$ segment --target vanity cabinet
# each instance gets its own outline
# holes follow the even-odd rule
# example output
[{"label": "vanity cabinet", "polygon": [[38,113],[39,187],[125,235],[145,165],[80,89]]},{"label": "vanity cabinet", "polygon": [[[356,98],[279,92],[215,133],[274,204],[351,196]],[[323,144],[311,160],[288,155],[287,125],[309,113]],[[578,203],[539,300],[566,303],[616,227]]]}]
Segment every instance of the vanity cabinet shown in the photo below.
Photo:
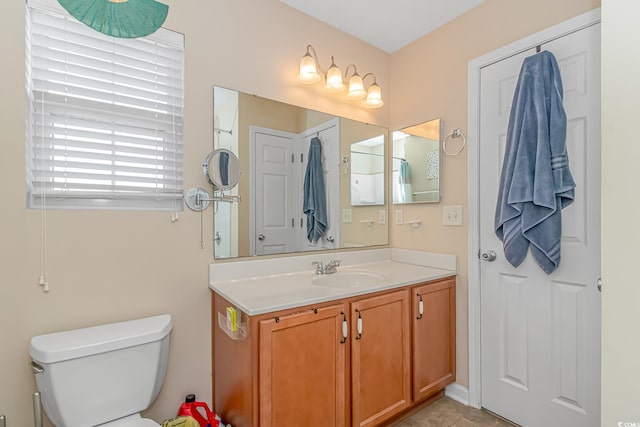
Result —
[{"label": "vanity cabinet", "polygon": [[408,407],[410,403],[410,344],[409,297],[407,289],[367,298],[351,303],[351,368],[352,396],[351,401],[353,426],[370,426],[377,425]]},{"label": "vanity cabinet", "polygon": [[412,341],[413,345],[412,358],[413,401],[420,401],[430,397],[455,380],[455,278],[447,278],[433,283],[416,286],[411,289],[412,299]]},{"label": "vanity cabinet", "polygon": [[345,396],[346,342],[343,337],[342,326],[345,318],[344,305],[340,304],[323,308],[268,318],[259,322],[259,392],[261,405],[259,407],[259,425],[265,427],[278,426],[310,426],[318,424],[321,419],[324,425],[345,426],[346,402]]},{"label": "vanity cabinet", "polygon": [[[451,278],[313,305],[252,316],[240,315],[246,334],[237,338],[225,332],[217,315],[233,304],[213,293],[213,384],[214,408],[226,422],[239,426],[271,427],[280,426],[372,426],[383,425],[443,390],[445,385],[455,380],[453,339],[455,335],[455,278]],[[420,297],[422,301],[422,318],[418,319]]]}]

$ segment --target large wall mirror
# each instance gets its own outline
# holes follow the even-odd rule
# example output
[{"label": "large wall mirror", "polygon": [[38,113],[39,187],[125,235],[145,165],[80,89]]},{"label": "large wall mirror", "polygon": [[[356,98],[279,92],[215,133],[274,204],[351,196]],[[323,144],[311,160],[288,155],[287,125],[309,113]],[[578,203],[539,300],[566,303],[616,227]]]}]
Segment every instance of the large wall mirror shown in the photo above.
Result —
[{"label": "large wall mirror", "polygon": [[[227,149],[238,157],[241,171],[238,185],[224,194],[240,197],[241,203],[214,202],[214,254],[216,259],[384,245],[388,244],[387,205],[386,153],[388,129],[216,86],[214,90],[214,149]],[[321,217],[326,223],[326,229],[317,240],[308,236],[305,206],[320,193],[315,185],[304,185],[307,168],[322,169],[325,213]],[[319,141],[322,148],[321,162],[315,156],[308,162],[309,147]],[[357,202],[353,203],[355,192],[361,192],[356,196]],[[357,188],[351,185],[357,180]]]},{"label": "large wall mirror", "polygon": [[440,173],[441,165],[440,138],[440,119],[436,119],[398,130],[393,132],[392,155],[392,188],[394,204],[423,203],[432,203],[440,201]]}]

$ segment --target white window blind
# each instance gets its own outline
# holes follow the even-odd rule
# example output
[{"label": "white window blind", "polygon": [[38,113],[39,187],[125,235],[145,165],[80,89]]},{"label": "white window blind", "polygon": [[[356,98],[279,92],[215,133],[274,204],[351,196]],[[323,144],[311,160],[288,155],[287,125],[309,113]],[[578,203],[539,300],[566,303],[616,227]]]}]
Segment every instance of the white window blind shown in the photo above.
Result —
[{"label": "white window blind", "polygon": [[183,168],[183,92],[184,36],[162,28],[146,38],[122,39],[106,36],[77,21],[53,0],[29,0],[27,7],[26,73],[28,105],[26,162],[28,207],[66,208],[182,210]]}]

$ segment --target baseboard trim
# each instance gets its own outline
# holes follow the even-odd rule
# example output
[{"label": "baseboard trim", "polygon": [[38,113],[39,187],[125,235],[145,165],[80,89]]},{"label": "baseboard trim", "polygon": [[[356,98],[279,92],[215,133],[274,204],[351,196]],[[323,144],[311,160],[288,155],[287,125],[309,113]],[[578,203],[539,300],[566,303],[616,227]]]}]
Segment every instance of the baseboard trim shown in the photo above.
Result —
[{"label": "baseboard trim", "polygon": [[445,391],[445,395],[465,405],[469,406],[469,389],[456,383],[454,383],[446,386]]}]

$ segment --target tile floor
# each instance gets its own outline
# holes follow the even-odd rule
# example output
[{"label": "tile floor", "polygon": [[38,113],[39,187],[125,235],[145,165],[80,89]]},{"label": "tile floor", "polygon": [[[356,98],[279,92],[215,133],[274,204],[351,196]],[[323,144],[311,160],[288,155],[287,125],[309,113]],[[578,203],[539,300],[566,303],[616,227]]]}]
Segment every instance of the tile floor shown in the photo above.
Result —
[{"label": "tile floor", "polygon": [[461,427],[513,427],[514,425],[495,416],[487,412],[466,406],[455,401],[448,397],[443,397],[405,419],[395,424],[394,427],[446,427],[450,426]]}]

